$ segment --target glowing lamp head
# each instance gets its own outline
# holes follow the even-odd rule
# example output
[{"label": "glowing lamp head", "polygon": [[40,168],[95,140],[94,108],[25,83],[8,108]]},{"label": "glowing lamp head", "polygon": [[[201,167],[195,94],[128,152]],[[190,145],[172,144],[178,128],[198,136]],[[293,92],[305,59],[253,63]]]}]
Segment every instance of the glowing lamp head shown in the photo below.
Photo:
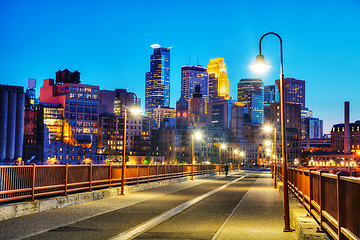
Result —
[{"label": "glowing lamp head", "polygon": [[224,149],[226,149],[226,145],[225,144],[221,144],[221,148]]},{"label": "glowing lamp head", "polygon": [[141,114],[141,110],[139,106],[138,105],[134,105],[134,106],[130,108],[130,112],[135,115],[140,115]]},{"label": "glowing lamp head", "polygon": [[246,154],[244,152],[240,152],[240,156],[244,156]]},{"label": "glowing lamp head", "polygon": [[263,55],[261,54],[259,54],[256,58],[255,62],[249,67],[254,71],[259,73],[263,73],[267,71],[271,66],[266,63]]},{"label": "glowing lamp head", "polygon": [[270,126],[268,125],[264,126],[263,128],[265,132],[270,132],[274,129]]},{"label": "glowing lamp head", "polygon": [[195,131],[193,135],[196,140],[201,140],[202,138],[203,137],[201,132],[197,131],[196,132]]}]

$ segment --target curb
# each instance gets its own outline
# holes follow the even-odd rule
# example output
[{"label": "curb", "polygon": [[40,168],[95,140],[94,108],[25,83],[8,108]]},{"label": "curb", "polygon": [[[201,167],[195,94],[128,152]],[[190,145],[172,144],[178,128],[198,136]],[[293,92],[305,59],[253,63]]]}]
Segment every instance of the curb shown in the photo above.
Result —
[{"label": "curb", "polygon": [[[2,221],[32,214],[37,213],[43,212],[75,205],[89,202],[103,199],[113,197],[121,195],[121,187],[115,187],[113,188],[97,190],[90,192],[86,192],[71,194],[64,196],[53,197],[39,200],[22,202],[6,204],[7,205],[0,205],[0,221]],[[185,177],[176,178],[154,182],[145,183],[136,185],[125,186],[124,189],[125,194],[131,193],[164,186],[176,183],[178,183],[190,180],[190,176]],[[202,175],[194,176],[194,179],[206,178],[211,176],[215,174],[206,174]]]},{"label": "curb", "polygon": [[[297,199],[290,190],[289,192],[289,198],[290,220],[290,225],[291,229],[295,229],[296,233],[298,239],[305,240],[310,240],[317,239],[328,240],[333,239],[328,236],[326,232],[318,231],[320,227],[313,217],[309,215],[307,211]],[[278,188],[283,200],[283,185],[282,181],[277,181]]]}]

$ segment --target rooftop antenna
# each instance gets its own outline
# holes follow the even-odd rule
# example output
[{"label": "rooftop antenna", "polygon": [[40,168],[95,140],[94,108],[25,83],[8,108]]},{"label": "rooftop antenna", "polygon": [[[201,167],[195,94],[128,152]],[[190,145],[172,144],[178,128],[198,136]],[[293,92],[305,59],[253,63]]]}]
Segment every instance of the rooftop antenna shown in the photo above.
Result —
[{"label": "rooftop antenna", "polygon": [[191,55],[189,55],[189,67],[191,65],[190,62]]},{"label": "rooftop antenna", "polygon": [[197,57],[197,65],[199,65],[199,57]]}]

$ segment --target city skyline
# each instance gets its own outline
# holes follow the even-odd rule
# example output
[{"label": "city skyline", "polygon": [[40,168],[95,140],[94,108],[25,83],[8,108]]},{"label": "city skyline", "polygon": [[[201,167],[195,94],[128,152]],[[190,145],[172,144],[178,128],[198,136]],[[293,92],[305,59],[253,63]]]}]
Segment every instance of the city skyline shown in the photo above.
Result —
[{"label": "city skyline", "polygon": [[[171,50],[170,83],[170,106],[175,108],[175,102],[180,98],[181,80],[181,66],[198,63],[205,67],[210,59],[221,57],[225,59],[229,81],[230,96],[236,100],[236,86],[240,79],[256,77],[262,79],[266,85],[274,84],[279,75],[279,64],[278,41],[269,39],[263,42],[263,53],[272,68],[268,75],[262,76],[252,73],[248,67],[254,60],[258,50],[258,42],[261,35],[269,31],[275,31],[282,36],[284,43],[284,77],[306,80],[306,107],[313,111],[314,117],[324,120],[324,133],[328,133],[332,125],[343,122],[343,101],[350,101],[353,109],[360,107],[360,100],[357,96],[356,87],[360,73],[357,65],[360,48],[353,39],[359,39],[360,33],[356,29],[359,18],[360,4],[356,1],[346,1],[341,4],[331,1],[296,5],[284,1],[274,4],[263,1],[259,3],[231,2],[231,8],[226,4],[198,2],[192,4],[194,10],[184,12],[184,5],[175,9],[171,3],[161,4],[155,6],[142,0],[140,4],[111,2],[106,5],[95,5],[78,2],[73,5],[69,2],[49,3],[44,1],[34,4],[23,1],[21,7],[16,3],[4,0],[1,4],[1,29],[5,36],[0,40],[2,53],[0,69],[2,73],[1,84],[20,85],[27,89],[27,78],[37,78],[37,95],[44,79],[55,77],[53,72],[67,68],[71,71],[77,70],[82,73],[83,83],[100,86],[101,90],[113,90],[117,88],[125,88],[138,94],[145,104],[145,73],[149,71],[149,57],[152,51],[150,44],[175,47]],[[162,11],[167,21],[161,21],[166,31],[156,31],[152,24],[143,24],[151,15],[152,10]],[[216,15],[219,20],[215,25],[207,25],[206,17]],[[350,122],[360,119],[360,113],[351,109]],[[211,32],[222,27],[222,34],[212,36]],[[282,11],[282,18],[275,15]],[[201,7],[203,11],[195,11]],[[189,39],[189,35],[196,36]]]}]

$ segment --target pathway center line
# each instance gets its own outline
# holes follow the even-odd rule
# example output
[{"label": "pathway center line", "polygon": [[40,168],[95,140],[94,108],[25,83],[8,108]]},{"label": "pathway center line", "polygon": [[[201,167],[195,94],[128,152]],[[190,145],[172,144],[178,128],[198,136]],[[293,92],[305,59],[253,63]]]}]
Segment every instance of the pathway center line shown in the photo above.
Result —
[{"label": "pathway center line", "polygon": [[125,240],[132,239],[153,228],[163,222],[167,220],[181,212],[205,199],[214,194],[235,183],[240,180],[257,171],[257,170],[245,175],[221,186],[209,192],[197,197],[182,204],[174,208],[169,210],[162,214],[149,220],[144,223],[126,231],[121,233],[109,239],[114,240]]},{"label": "pathway center line", "polygon": [[231,218],[234,214],[245,198],[251,189],[254,185],[256,181],[254,181],[254,183],[252,185],[245,194],[236,206],[231,213],[223,223],[218,230],[214,235],[211,240],[216,240],[224,228],[227,223]]}]

